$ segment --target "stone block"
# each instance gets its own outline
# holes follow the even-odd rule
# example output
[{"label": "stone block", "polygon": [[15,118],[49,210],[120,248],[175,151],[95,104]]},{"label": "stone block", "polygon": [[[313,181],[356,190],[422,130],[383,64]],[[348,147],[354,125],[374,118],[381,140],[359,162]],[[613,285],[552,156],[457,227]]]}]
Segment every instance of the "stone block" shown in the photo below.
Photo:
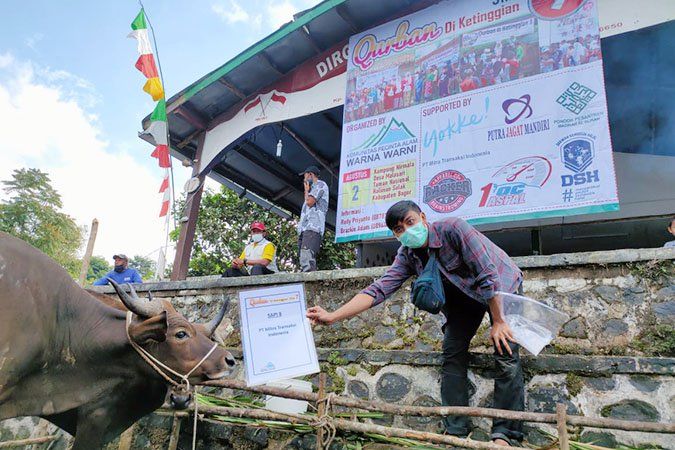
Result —
[{"label": "stone block", "polygon": [[349,393],[355,397],[360,399],[367,400],[369,399],[370,395],[369,387],[364,382],[357,380],[353,380],[348,383],[347,388]]},{"label": "stone block", "polygon": [[[421,431],[435,431],[440,427],[442,427],[442,421],[437,417],[403,416],[403,422],[406,427]],[[427,395],[422,395],[414,400],[412,404],[415,406],[424,406],[433,407],[438,406],[441,404],[433,398]]]},{"label": "stone block", "polygon": [[620,290],[616,286],[606,285],[599,285],[601,286],[596,286],[593,290],[601,299],[609,303],[615,302],[619,300],[620,296]]},{"label": "stone block", "polygon": [[576,415],[579,414],[579,410],[568,398],[561,387],[553,386],[536,386],[530,388],[528,393],[526,389],[527,410],[535,412],[552,413],[556,413],[556,405],[559,403],[563,403],[567,405],[567,410],[568,414]]},{"label": "stone block", "polygon": [[396,402],[404,398],[410,391],[412,382],[409,379],[402,375],[390,372],[381,376],[376,385],[376,391],[379,398],[387,402]]},{"label": "stone block", "polygon": [[655,317],[658,322],[664,324],[675,325],[675,300],[671,301],[667,301],[662,303],[657,303],[652,305],[651,310]]},{"label": "stone block", "polygon": [[670,285],[672,286],[667,286],[657,291],[654,299],[658,302],[670,301],[675,300],[675,285]]},{"label": "stone block", "polygon": [[623,321],[619,319],[608,319],[602,326],[602,332],[605,337],[615,337],[623,335],[628,331],[628,325]]},{"label": "stone block", "polygon": [[637,389],[642,392],[653,392],[657,390],[661,384],[658,379],[644,375],[634,375],[629,378],[629,382]]},{"label": "stone block", "polygon": [[244,434],[244,439],[256,445],[260,448],[265,448],[268,444],[268,437],[269,431],[265,428],[246,427]]},{"label": "stone block", "polygon": [[615,438],[611,433],[594,431],[586,431],[581,434],[580,440],[581,442],[603,447],[610,448],[618,448],[618,443]]},{"label": "stone block", "polygon": [[578,317],[571,320],[564,325],[561,331],[560,335],[564,337],[584,339],[588,337],[587,332],[587,326],[584,319],[582,317]]},{"label": "stone block", "polygon": [[614,404],[603,407],[601,411],[601,416],[624,420],[658,422],[660,418],[660,415],[657,409],[652,405],[644,401],[633,399],[626,399]]},{"label": "stone block", "polygon": [[609,377],[583,377],[582,380],[585,385],[590,388],[597,391],[610,391],[614,390],[616,386],[616,382],[613,378]]},{"label": "stone block", "polygon": [[624,290],[622,297],[622,302],[631,305],[639,305],[645,301],[645,295],[644,290],[641,286],[636,286]]},{"label": "stone block", "polygon": [[553,442],[551,438],[540,429],[530,425],[523,425],[523,431],[525,435],[524,440],[528,443],[534,446],[539,447],[548,447]]},{"label": "stone block", "polygon": [[388,326],[380,325],[375,329],[375,333],[373,337],[374,344],[385,345],[397,338],[396,331],[392,326]]}]

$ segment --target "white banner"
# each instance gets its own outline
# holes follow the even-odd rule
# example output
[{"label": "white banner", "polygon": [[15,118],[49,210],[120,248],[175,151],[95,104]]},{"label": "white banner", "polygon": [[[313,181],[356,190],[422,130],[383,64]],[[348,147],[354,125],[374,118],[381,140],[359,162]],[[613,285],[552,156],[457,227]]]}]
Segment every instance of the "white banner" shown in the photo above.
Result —
[{"label": "white banner", "polygon": [[269,288],[241,291],[239,295],[240,301],[241,332],[247,385],[252,386],[276,380],[311,374],[319,372],[319,365],[311,327],[305,315],[306,310],[303,284],[293,284]]},{"label": "white banner", "polygon": [[[497,7],[486,1],[457,0],[442,3],[352,37],[350,41],[341,159],[341,172],[336,233],[338,242],[389,236],[383,217],[390,205],[402,199],[415,199],[432,221],[458,215],[475,224],[611,211],[619,209],[609,130],[595,0],[517,0]],[[407,53],[418,55],[413,61],[398,65],[398,75],[356,93],[360,77],[369,77],[374,67],[383,65],[389,57],[400,58]],[[433,56],[422,48],[441,49],[445,60]]]}]

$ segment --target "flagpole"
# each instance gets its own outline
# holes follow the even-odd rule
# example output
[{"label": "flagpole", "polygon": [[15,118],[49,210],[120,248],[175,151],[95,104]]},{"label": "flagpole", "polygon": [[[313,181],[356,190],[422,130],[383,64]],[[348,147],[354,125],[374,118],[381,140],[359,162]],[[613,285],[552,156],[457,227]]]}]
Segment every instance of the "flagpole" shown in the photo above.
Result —
[{"label": "flagpole", "polygon": [[[166,85],[163,77],[163,73],[157,44],[153,26],[145,10],[142,0],[138,0],[140,6],[146,19],[152,34],[153,43],[156,55],[156,60],[158,68],[160,79],[164,93],[164,98],[166,102]],[[173,166],[171,158],[169,158],[169,162],[170,166],[169,169],[171,181],[171,199],[170,204],[173,205],[175,201],[174,179]],[[166,134],[169,153],[171,149],[171,143],[168,122],[168,115],[167,120]],[[171,210],[167,214],[167,222],[169,215],[173,216],[174,228],[177,228],[177,224],[175,216]],[[167,247],[168,245],[168,226],[167,228]]]}]

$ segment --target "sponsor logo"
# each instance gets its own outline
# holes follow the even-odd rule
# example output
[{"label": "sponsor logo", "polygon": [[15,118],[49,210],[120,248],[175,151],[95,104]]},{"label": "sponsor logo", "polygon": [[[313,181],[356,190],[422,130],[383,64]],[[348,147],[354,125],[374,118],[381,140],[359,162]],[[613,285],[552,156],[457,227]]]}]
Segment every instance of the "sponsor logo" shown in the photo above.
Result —
[{"label": "sponsor logo", "polygon": [[594,146],[595,136],[582,132],[567,137],[558,143],[561,153],[561,159],[565,167],[574,173],[573,175],[565,174],[561,175],[561,185],[564,187],[600,182],[599,170],[587,170],[593,162],[595,155],[595,151]]},{"label": "sponsor logo", "polygon": [[495,141],[542,132],[550,129],[550,123],[549,119],[534,120],[529,122],[515,124],[519,121],[530,118],[534,112],[531,103],[531,97],[528,93],[517,98],[511,98],[502,102],[502,110],[505,112],[504,121],[507,126],[493,129],[487,131],[487,141]]},{"label": "sponsor logo", "polygon": [[263,373],[275,370],[276,367],[275,366],[271,361],[268,361],[260,370],[261,373]]},{"label": "sponsor logo", "polygon": [[540,156],[531,156],[516,160],[504,166],[492,175],[493,182],[481,187],[481,198],[478,207],[494,207],[526,203],[526,192],[532,188],[539,189],[549,180],[552,170],[552,165],[548,159]]},{"label": "sponsor logo", "polygon": [[447,170],[437,174],[430,180],[429,184],[424,187],[423,202],[436,212],[447,213],[457,210],[472,193],[471,180],[467,178],[460,172],[453,170]]},{"label": "sponsor logo", "polygon": [[392,117],[387,125],[383,125],[378,131],[372,134],[356,148],[354,148],[346,158],[346,162],[347,168],[356,164],[366,164],[398,157],[404,155],[415,154],[417,150],[417,138],[403,122]]},{"label": "sponsor logo", "polygon": [[577,82],[573,82],[557,99],[556,102],[568,110],[576,115],[583,111],[590,102],[598,93],[587,87]]},{"label": "sponsor logo", "polygon": [[579,173],[587,168],[593,162],[594,152],[593,142],[589,139],[580,137],[566,141],[561,148],[561,154],[564,166],[575,173]]},{"label": "sponsor logo", "polygon": [[392,117],[389,123],[381,127],[378,132],[374,133],[369,137],[360,145],[353,150],[357,150],[363,148],[370,148],[382,145],[395,143],[404,140],[415,139],[415,136],[402,121],[397,121],[396,118]]},{"label": "sponsor logo", "polygon": [[[456,121],[454,115],[447,115],[447,126],[429,131],[425,131],[422,144],[424,150],[433,148],[432,156],[436,156],[440,144],[447,142],[445,145],[449,148],[449,143],[453,136],[462,134],[465,131],[478,125],[487,119],[490,106],[490,97],[484,98],[484,109],[471,113],[458,112],[456,116]],[[481,108],[475,104],[472,107]]]},{"label": "sponsor logo", "polygon": [[529,5],[530,11],[541,20],[557,20],[577,12],[584,4],[587,0],[530,0]]},{"label": "sponsor logo", "polygon": [[505,100],[502,104],[502,108],[506,115],[504,119],[506,124],[509,125],[521,119],[523,115],[528,114],[523,118],[526,119],[532,116],[533,112],[532,108],[530,104],[531,98],[530,94],[525,94],[515,100],[514,98]]}]

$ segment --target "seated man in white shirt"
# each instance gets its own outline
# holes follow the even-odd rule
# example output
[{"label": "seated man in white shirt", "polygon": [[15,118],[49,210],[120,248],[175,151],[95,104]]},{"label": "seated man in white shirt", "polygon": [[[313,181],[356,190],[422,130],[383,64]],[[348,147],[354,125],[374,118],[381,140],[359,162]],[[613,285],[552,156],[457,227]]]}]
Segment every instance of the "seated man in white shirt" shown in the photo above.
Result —
[{"label": "seated man in white shirt", "polygon": [[276,263],[276,246],[266,239],[266,230],[265,226],[262,222],[256,221],[250,225],[252,242],[247,245],[239,258],[234,259],[231,263],[231,267],[227,269],[223,277],[235,277],[253,275],[263,275],[276,273],[278,270]]},{"label": "seated man in white shirt", "polygon": [[[675,216],[670,219],[670,220],[669,224],[667,228],[668,232],[672,235],[675,236]],[[666,242],[663,247],[670,248],[675,248],[675,240],[673,240]]]}]

